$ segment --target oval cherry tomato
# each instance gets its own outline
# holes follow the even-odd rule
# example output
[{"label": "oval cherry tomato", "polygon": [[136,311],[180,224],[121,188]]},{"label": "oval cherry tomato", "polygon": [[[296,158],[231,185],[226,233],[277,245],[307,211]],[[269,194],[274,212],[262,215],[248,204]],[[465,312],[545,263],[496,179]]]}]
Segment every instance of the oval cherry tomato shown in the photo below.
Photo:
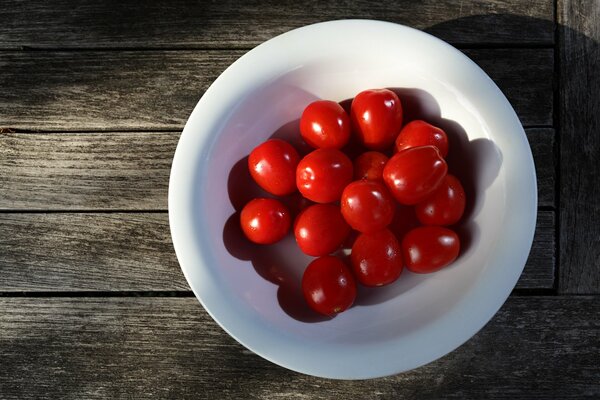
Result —
[{"label": "oval cherry tomato", "polygon": [[365,147],[375,150],[383,150],[391,146],[399,133],[402,125],[403,115],[401,103],[397,95],[393,92],[387,89],[373,89],[361,92],[353,99],[351,107],[351,120],[353,128],[359,140]]},{"label": "oval cherry tomato", "polygon": [[391,223],[395,210],[395,204],[393,198],[383,183],[375,181],[362,180],[353,182],[346,187],[343,192],[341,202],[341,211],[344,218],[349,225],[354,229],[364,233],[370,233],[378,231],[384,228]]},{"label": "oval cherry tomato", "polygon": [[420,273],[427,273],[434,272],[450,264],[457,258],[460,248],[459,238],[455,232],[447,228],[434,226],[425,226],[416,228],[407,233],[402,241],[402,249],[403,257],[406,267],[413,272]]},{"label": "oval cherry tomato", "polygon": [[387,229],[370,234],[361,234],[354,243],[351,253],[351,261],[354,272],[359,282],[366,286],[381,286],[394,282],[401,274],[403,267],[401,252],[401,248],[394,234]]},{"label": "oval cherry tomato", "polygon": [[446,133],[441,129],[422,120],[414,120],[404,126],[395,141],[395,148],[398,152],[409,148],[430,145],[437,147],[442,157],[445,158],[448,153],[448,139]]},{"label": "oval cherry tomato", "polygon": [[319,100],[308,105],[305,109],[301,117],[300,124],[300,130],[302,138],[311,146],[315,148],[341,148],[347,144],[349,140],[351,131],[349,118],[344,109],[337,103],[333,101],[323,100]]},{"label": "oval cherry tomato", "polygon": [[318,203],[328,203],[333,202],[339,199],[345,186],[352,181],[353,173],[353,166],[351,160],[343,153],[339,150],[335,149],[317,149],[304,157],[298,165],[296,172],[296,184],[301,194],[308,199]]},{"label": "oval cherry tomato", "polygon": [[297,166],[300,160],[300,156],[293,146],[281,139],[270,139],[255,148],[250,154],[248,160],[248,165],[251,176],[261,188],[270,193],[279,196],[290,194],[296,190],[295,179],[295,174]]},{"label": "oval cherry tomato", "polygon": [[282,203],[277,200],[268,198],[257,198],[246,204],[242,210],[240,216],[240,221],[241,227],[246,237],[254,243],[263,244],[272,244],[282,239],[290,229],[291,219],[289,211]]},{"label": "oval cherry tomato", "polygon": [[348,309],[353,303],[355,299],[357,290],[354,278],[349,268],[339,258],[331,256],[325,256],[312,261],[308,266],[304,272],[302,280],[302,288],[304,296],[308,304],[314,311],[327,316],[333,316]]},{"label": "oval cherry tomato", "polygon": [[399,203],[406,205],[413,205],[418,203],[434,192],[439,186],[447,173],[447,165],[435,146],[422,146],[406,149],[396,154],[389,160],[384,169],[383,176],[386,184],[392,194]]},{"label": "oval cherry tomato", "polygon": [[363,179],[372,180],[383,180],[383,170],[388,160],[387,156],[379,152],[373,151],[369,151],[364,153],[363,153],[354,159],[354,179],[357,180]]},{"label": "oval cherry tomato", "polygon": [[331,253],[338,249],[343,243],[349,234],[351,230],[340,212],[339,207],[329,204],[315,204],[304,209],[297,217],[294,224],[294,232],[296,240],[301,250],[306,254],[312,256],[323,256]]},{"label": "oval cherry tomato", "polygon": [[452,225],[458,222],[461,218],[464,212],[466,200],[465,192],[459,180],[448,173],[436,191],[415,206],[415,213],[420,222],[425,225],[436,225],[440,226],[447,225]]}]

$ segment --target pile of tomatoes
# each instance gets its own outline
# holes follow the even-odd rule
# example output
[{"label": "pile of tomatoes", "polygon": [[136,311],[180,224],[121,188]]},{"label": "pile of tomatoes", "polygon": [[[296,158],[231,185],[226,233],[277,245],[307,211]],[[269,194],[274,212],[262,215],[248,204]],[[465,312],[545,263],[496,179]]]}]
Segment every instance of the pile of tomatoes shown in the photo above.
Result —
[{"label": "pile of tomatoes", "polygon": [[[356,281],[368,287],[387,285],[398,279],[404,267],[416,273],[434,272],[452,263],[459,254],[460,244],[458,234],[448,227],[460,221],[465,208],[465,193],[460,181],[449,173],[445,158],[448,153],[448,137],[443,130],[422,120],[414,120],[403,125],[403,112],[400,98],[387,88],[362,91],[352,101],[349,114],[339,103],[325,100],[315,101],[306,107],[300,121],[301,137],[314,150],[302,157],[290,143],[279,139],[266,140],[249,154],[248,165],[251,176],[262,189],[275,196],[289,196],[297,191],[308,201],[292,222],[290,210],[279,200],[272,198],[255,198],[242,209],[240,220],[242,229],[248,239],[257,244],[271,244],[281,240],[292,228],[299,248],[308,255],[318,257],[307,266],[302,279],[302,290],[309,307],[322,314],[332,316],[349,308],[354,302],[357,291]],[[390,228],[396,214],[405,207],[412,207],[420,224],[399,237]],[[354,230],[358,235],[351,246],[349,264],[334,254],[346,243]],[[352,160],[349,156],[351,143],[358,144],[361,153]]]}]

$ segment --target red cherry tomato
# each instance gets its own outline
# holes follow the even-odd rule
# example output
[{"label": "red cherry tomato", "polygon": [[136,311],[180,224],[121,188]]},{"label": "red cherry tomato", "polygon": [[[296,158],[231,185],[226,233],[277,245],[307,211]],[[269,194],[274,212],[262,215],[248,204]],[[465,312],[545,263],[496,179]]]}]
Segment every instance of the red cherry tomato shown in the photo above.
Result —
[{"label": "red cherry tomato", "polygon": [[282,239],[290,229],[291,219],[289,211],[282,203],[277,200],[268,198],[257,198],[246,204],[242,210],[240,216],[240,222],[243,232],[250,241],[260,244],[272,244]]},{"label": "red cherry tomato", "polygon": [[331,253],[338,249],[343,243],[349,234],[351,230],[342,216],[338,206],[327,204],[316,204],[306,208],[299,214],[294,223],[294,231],[296,240],[301,250],[306,254],[312,256],[323,256]]},{"label": "red cherry tomato", "polygon": [[281,196],[293,193],[296,189],[295,180],[295,176],[296,168],[300,160],[300,156],[293,146],[281,139],[270,139],[255,148],[250,154],[248,160],[248,165],[251,176],[261,188],[274,195]]},{"label": "red cherry tomato", "polygon": [[379,152],[373,151],[370,151],[363,153],[354,159],[354,179],[357,180],[363,179],[372,180],[382,180],[383,171],[384,167],[388,160],[387,156]]},{"label": "red cherry tomato", "polygon": [[401,252],[401,248],[394,234],[387,229],[370,234],[361,234],[354,243],[351,253],[351,261],[354,272],[359,282],[366,286],[382,286],[393,282],[400,276],[403,266]]},{"label": "red cherry tomato", "polygon": [[420,222],[425,225],[436,225],[440,226],[447,225],[452,225],[458,222],[461,218],[464,212],[466,200],[465,192],[459,180],[448,173],[436,191],[415,206],[415,213]]},{"label": "red cherry tomato", "polygon": [[372,233],[381,230],[391,223],[395,210],[395,204],[393,198],[383,183],[375,181],[361,180],[349,184],[343,191],[341,202],[341,211],[344,218],[352,228],[364,233]]},{"label": "red cherry tomato", "polygon": [[354,278],[349,268],[339,258],[331,256],[325,256],[312,261],[305,270],[302,280],[302,288],[304,296],[308,304],[314,311],[327,316],[333,316],[348,309],[353,303],[355,299],[357,290]]},{"label": "red cherry tomato", "polygon": [[389,160],[384,169],[383,175],[384,180],[390,191],[399,203],[406,205],[413,205],[418,203],[434,192],[439,186],[447,173],[447,165],[435,146],[422,146],[407,149],[396,154]]},{"label": "red cherry tomato", "polygon": [[347,144],[349,140],[351,131],[349,118],[344,109],[337,103],[333,101],[321,100],[309,104],[305,109],[301,117],[300,124],[300,130],[302,138],[311,146],[315,148],[341,148]]},{"label": "red cherry tomato", "polygon": [[420,273],[427,273],[434,272],[450,264],[457,258],[460,248],[459,238],[455,232],[447,228],[435,226],[417,227],[407,233],[402,241],[402,249],[403,257],[406,267],[413,272]]},{"label": "red cherry tomato", "polygon": [[345,186],[352,181],[353,173],[353,166],[351,160],[343,153],[336,149],[317,149],[304,157],[298,165],[296,172],[296,184],[301,194],[309,200],[319,203],[328,203],[338,201]]},{"label": "red cherry tomato", "polygon": [[397,95],[393,92],[387,89],[374,89],[372,90],[366,90],[358,94],[354,99],[351,106],[351,120],[353,128],[359,140],[365,147],[375,150],[383,150],[391,146],[399,133],[402,125],[403,113],[401,103]]},{"label": "red cherry tomato", "polygon": [[420,120],[414,120],[404,126],[395,141],[395,148],[398,152],[409,148],[430,145],[437,147],[442,157],[445,158],[448,152],[448,139],[446,134],[443,130],[424,121]]}]

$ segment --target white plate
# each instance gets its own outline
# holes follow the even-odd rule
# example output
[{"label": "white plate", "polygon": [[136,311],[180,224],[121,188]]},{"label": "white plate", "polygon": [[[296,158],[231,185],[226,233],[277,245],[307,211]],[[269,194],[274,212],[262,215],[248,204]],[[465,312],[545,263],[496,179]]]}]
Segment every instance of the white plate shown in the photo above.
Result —
[{"label": "white plate", "polygon": [[[316,24],[287,32],[253,49],[230,66],[203,95],[186,123],[173,161],[169,191],[169,216],[174,246],[183,271],[194,293],[211,316],[235,339],[260,356],[292,370],[323,377],[353,379],[377,377],[407,371],[437,359],[461,345],[486,324],[505,301],[519,278],[531,247],[535,225],[537,201],[536,178],[531,152],[520,121],[503,94],[481,69],[457,49],[423,32],[395,24],[363,20],[346,20]],[[329,321],[311,317],[299,302],[300,277],[310,258],[301,254],[289,236],[282,244],[257,250],[237,238],[233,204],[248,194],[242,184],[245,175],[243,161],[252,148],[272,135],[292,132],[305,105],[318,98],[342,101],[365,89],[381,87],[405,88],[399,92],[409,115],[422,115],[446,128],[451,136],[451,163],[465,181],[473,203],[462,230],[464,251],[454,265],[434,274],[416,275],[405,271],[396,283],[387,287],[361,291],[354,307]]]}]

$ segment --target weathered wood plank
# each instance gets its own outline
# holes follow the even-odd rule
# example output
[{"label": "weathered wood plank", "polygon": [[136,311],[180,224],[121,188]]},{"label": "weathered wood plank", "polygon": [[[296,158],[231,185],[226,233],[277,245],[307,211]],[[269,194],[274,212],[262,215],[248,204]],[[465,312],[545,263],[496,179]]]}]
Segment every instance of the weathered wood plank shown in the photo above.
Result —
[{"label": "weathered wood plank", "polygon": [[[108,210],[112,209],[127,210],[166,210],[168,183],[171,162],[179,135],[175,132],[136,133],[132,132],[107,132],[103,133],[47,133],[43,134],[13,133],[0,134],[0,209],[9,210]],[[534,129],[526,130],[535,159],[538,177],[539,205],[554,207],[554,185],[555,167],[553,149],[554,133],[552,129]]]},{"label": "weathered wood plank", "polygon": [[0,214],[0,291],[89,291],[190,290],[176,260],[171,241],[167,214],[117,214],[109,213],[87,214]]},{"label": "weathered wood plank", "polygon": [[[101,2],[89,0],[79,1],[76,8],[69,0],[55,0],[44,2],[5,0],[0,11],[0,48],[17,48],[22,45],[37,48],[61,47],[66,48],[139,47],[150,48],[155,47],[249,48],[285,31],[308,24],[335,19],[357,18],[386,20],[428,30],[443,39],[456,44],[489,43],[518,43],[553,44],[552,28],[553,8],[551,0],[532,0],[526,3],[516,0],[481,2],[474,0],[465,0],[459,5],[450,0],[403,1],[378,3],[362,0],[349,2],[295,1],[246,1],[192,2],[184,0],[131,3],[114,0]],[[454,26],[444,24],[458,19],[462,21]]]},{"label": "weathered wood plank", "polygon": [[246,350],[217,326],[194,298],[0,298],[0,359],[0,387],[3,399],[46,398],[90,399],[99,398],[189,398],[200,399],[243,398],[248,399],[303,398],[317,399],[346,398],[377,399],[422,398],[565,399],[598,398],[600,391],[598,373],[600,297],[512,297],[486,327],[460,348],[439,360],[413,371],[389,377],[363,381],[341,381],[322,379],[295,373],[273,364]]},{"label": "weathered wood plank", "polygon": [[12,133],[0,134],[0,209],[35,209],[39,210],[66,209],[112,209],[133,210],[166,209],[170,166],[179,136],[177,132],[130,133],[116,132],[42,134]]},{"label": "weathered wood plank", "polygon": [[559,0],[558,5],[559,28],[560,80],[560,175],[560,278],[559,288],[562,293],[600,293],[600,199],[598,195],[600,189],[598,173],[600,145],[600,2],[592,0]]},{"label": "weathered wood plank", "polygon": [[554,212],[544,211],[538,212],[536,228],[534,239],[528,259],[520,279],[516,287],[520,289],[531,288],[553,288],[555,283],[556,250],[555,231],[556,224]]},{"label": "weathered wood plank", "polygon": [[[0,87],[4,88],[0,101],[0,126],[29,130],[77,131],[82,130],[180,130],[194,106],[205,90],[223,70],[243,53],[239,51],[223,51],[164,51],[108,52],[99,51],[71,52],[3,52],[0,56]],[[474,61],[479,63],[507,95],[525,125],[552,125],[552,97],[553,55],[552,49],[529,49],[491,50],[465,50]]]},{"label": "weathered wood plank", "polygon": [[4,53],[0,55],[0,85],[4,90],[0,102],[0,127],[5,126],[25,129],[66,130],[90,129],[99,130],[130,129],[180,129],[204,91],[229,64],[242,54],[241,52],[159,52],[60,52]]},{"label": "weathered wood plank", "polygon": [[538,189],[538,205],[543,207],[548,206],[552,207],[555,206],[556,192],[556,175],[557,167],[555,141],[555,131],[552,129],[541,129],[531,128],[525,130],[532,152],[535,164]]},{"label": "weathered wood plank", "polygon": [[[19,214],[3,213],[0,217],[0,292],[31,291],[141,291],[148,290],[165,291],[190,290],[181,272],[172,247],[167,214],[105,213],[86,214],[50,213]],[[532,250],[524,272],[518,284],[517,288],[552,288],[554,281],[554,213],[542,210],[538,216],[538,226]]]},{"label": "weathered wood plank", "polygon": [[[515,110],[523,125],[553,125],[553,83],[554,54],[551,49],[534,50],[524,49],[495,49],[493,50],[463,50],[463,52],[479,65],[496,83],[506,96]],[[514,58],[513,62],[498,64],[500,60],[509,60]],[[517,62],[516,58],[523,58]]]}]

